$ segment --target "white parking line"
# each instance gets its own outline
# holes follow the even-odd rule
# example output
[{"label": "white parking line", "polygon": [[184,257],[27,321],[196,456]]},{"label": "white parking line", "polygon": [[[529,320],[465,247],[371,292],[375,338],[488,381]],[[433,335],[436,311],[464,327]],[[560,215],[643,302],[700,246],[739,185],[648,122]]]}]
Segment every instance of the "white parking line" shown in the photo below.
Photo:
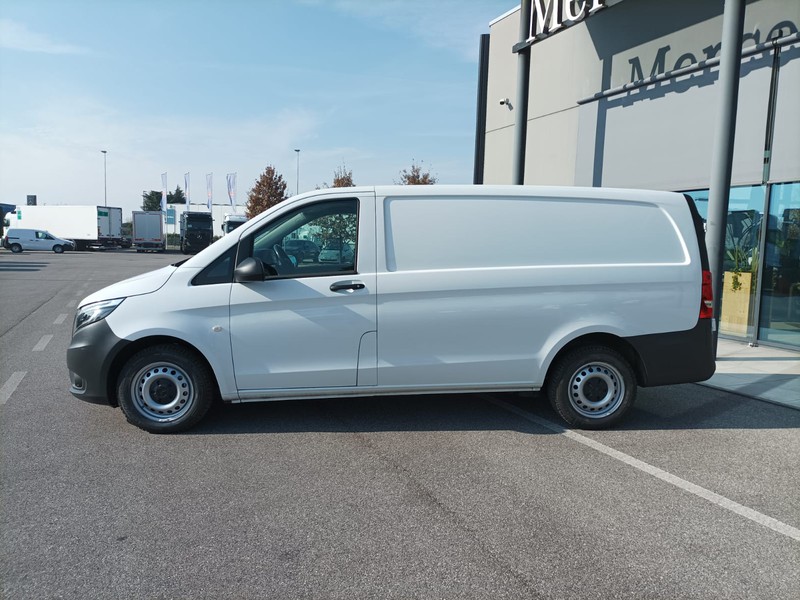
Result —
[{"label": "white parking line", "polygon": [[668,472],[637,459],[557,424],[527,412],[503,401],[489,398],[489,401],[499,406],[547,429],[593,449],[630,466],[739,515],[792,539],[800,542],[800,529],[791,526],[674,475]]},{"label": "white parking line", "polygon": [[77,302],[77,300],[71,300],[66,304],[67,308],[73,308],[76,306]]},{"label": "white parking line", "polygon": [[39,352],[44,350],[53,337],[53,335],[49,334],[48,335],[44,335],[34,347],[32,350],[34,352]]},{"label": "white parking line", "polygon": [[59,325],[63,323],[66,319],[68,315],[66,314],[60,314],[55,320],[53,324],[55,325]]},{"label": "white parking line", "polygon": [[4,405],[19,385],[27,373],[27,371],[20,372],[14,372],[0,389],[0,405]]}]

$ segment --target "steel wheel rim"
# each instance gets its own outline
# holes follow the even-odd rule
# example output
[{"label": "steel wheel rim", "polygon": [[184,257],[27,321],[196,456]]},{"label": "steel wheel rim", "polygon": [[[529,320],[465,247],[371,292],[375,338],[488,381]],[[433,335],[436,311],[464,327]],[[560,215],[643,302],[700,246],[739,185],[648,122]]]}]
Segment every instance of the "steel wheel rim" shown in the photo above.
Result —
[{"label": "steel wheel rim", "polygon": [[179,367],[171,363],[161,363],[148,366],[140,370],[132,380],[131,393],[135,407],[140,414],[148,419],[161,422],[177,420],[186,414],[194,404],[196,396],[192,382],[188,375]]},{"label": "steel wheel rim", "polygon": [[625,386],[623,377],[617,369],[608,363],[597,362],[587,364],[576,370],[570,378],[568,386],[568,391],[570,403],[573,409],[584,417],[594,419],[604,418],[616,411],[622,403],[625,395]]}]

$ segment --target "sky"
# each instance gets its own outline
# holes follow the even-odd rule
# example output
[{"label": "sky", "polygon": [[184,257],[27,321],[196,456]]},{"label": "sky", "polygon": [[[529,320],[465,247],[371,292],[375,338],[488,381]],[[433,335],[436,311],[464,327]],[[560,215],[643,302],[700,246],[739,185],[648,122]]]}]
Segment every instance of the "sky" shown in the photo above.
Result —
[{"label": "sky", "polygon": [[0,202],[24,206],[28,194],[35,194],[39,204],[88,204],[121,206],[125,214],[140,208],[142,191],[162,189],[162,173],[167,173],[167,188],[184,187],[188,172],[190,203],[206,204],[206,174],[213,173],[213,203],[228,203],[226,174],[236,173],[236,203],[243,206],[257,178],[269,164],[284,176],[290,196],[298,190],[302,193],[331,182],[337,167],[351,169],[356,185],[393,184],[414,160],[444,183],[472,183],[479,35],[489,31],[489,22],[519,3],[507,0],[1,0],[0,15]]}]

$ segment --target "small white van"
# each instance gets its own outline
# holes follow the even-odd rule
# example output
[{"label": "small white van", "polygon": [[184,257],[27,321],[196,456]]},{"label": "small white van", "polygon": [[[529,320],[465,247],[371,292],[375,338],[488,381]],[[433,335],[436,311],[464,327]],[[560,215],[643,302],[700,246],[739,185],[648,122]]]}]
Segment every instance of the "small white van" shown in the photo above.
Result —
[{"label": "small white van", "polygon": [[56,253],[62,253],[66,250],[74,250],[75,246],[74,241],[59,238],[44,230],[16,228],[12,228],[7,230],[6,234],[3,238],[3,247],[10,250],[14,253],[19,253],[25,250],[37,250],[52,251]]},{"label": "small white van", "polygon": [[[638,387],[700,381],[713,375],[711,282],[701,220],[691,198],[676,193],[609,189],[508,186],[435,186],[329,188],[296,196],[269,209],[188,260],[102,289],[79,303],[67,359],[74,396],[121,407],[130,423],[152,432],[181,431],[199,422],[215,398],[233,402],[310,398],[460,392],[545,390],[557,413],[572,426],[601,429],[618,421],[632,406]],[[295,260],[286,251],[287,241],[303,237],[323,247],[348,245],[354,250],[329,263]]]}]

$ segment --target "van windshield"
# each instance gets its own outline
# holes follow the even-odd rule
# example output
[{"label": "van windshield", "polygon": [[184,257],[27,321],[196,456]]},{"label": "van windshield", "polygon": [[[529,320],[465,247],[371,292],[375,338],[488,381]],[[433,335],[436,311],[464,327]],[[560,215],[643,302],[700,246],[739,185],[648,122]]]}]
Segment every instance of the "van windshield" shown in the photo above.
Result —
[{"label": "van windshield", "polygon": [[212,221],[188,221],[186,227],[191,230],[199,230],[212,231]]}]

